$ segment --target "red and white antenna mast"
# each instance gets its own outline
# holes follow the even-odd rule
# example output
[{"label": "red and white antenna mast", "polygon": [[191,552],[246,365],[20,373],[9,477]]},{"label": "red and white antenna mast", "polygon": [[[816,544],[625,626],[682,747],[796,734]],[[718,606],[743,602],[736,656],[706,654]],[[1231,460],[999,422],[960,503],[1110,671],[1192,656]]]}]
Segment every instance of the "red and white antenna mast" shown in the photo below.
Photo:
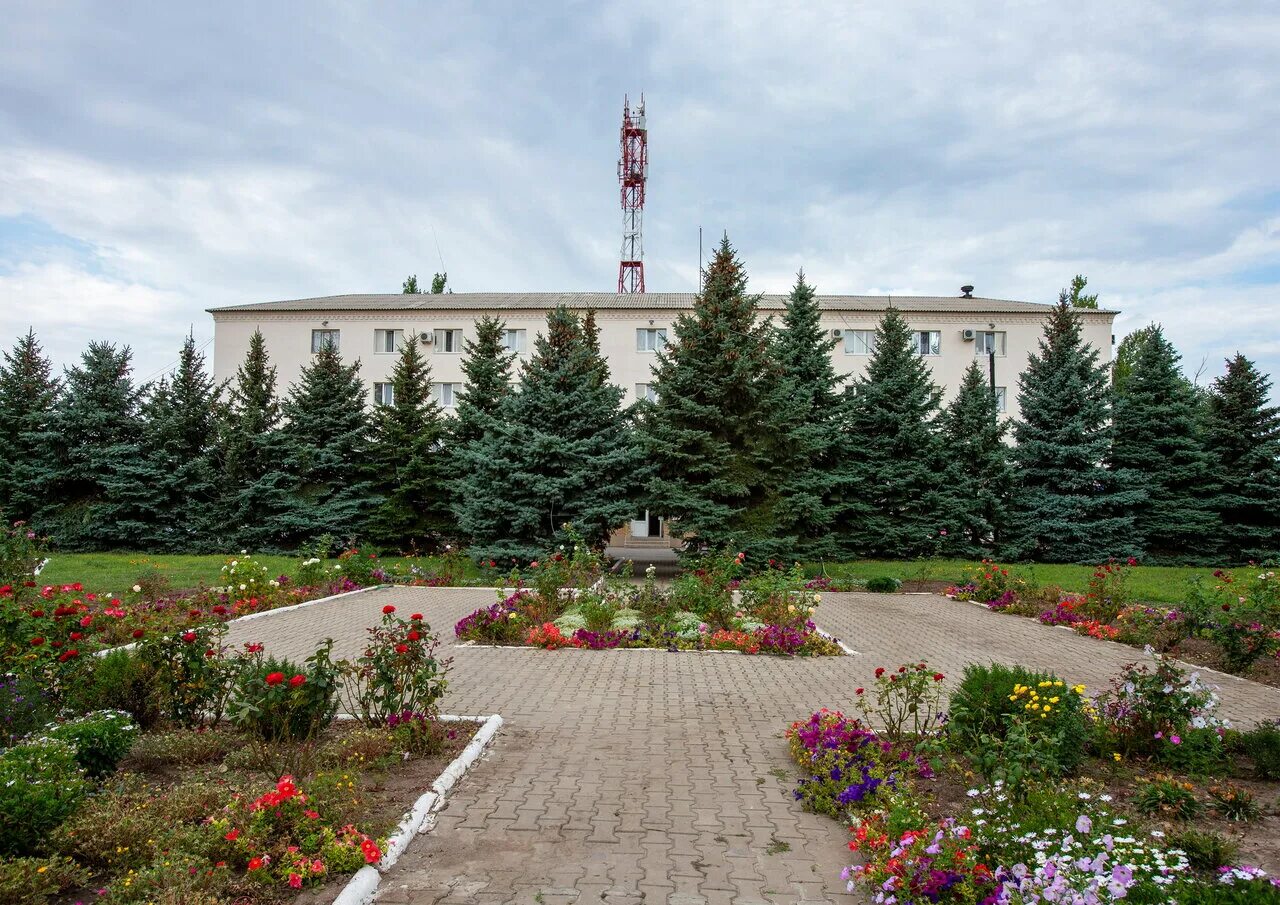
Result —
[{"label": "red and white antenna mast", "polygon": [[623,215],[623,236],[618,281],[618,293],[645,293],[643,257],[642,222],[648,169],[647,138],[644,101],[643,96],[633,117],[628,99],[624,98],[623,122],[620,133],[621,153],[618,167]]}]

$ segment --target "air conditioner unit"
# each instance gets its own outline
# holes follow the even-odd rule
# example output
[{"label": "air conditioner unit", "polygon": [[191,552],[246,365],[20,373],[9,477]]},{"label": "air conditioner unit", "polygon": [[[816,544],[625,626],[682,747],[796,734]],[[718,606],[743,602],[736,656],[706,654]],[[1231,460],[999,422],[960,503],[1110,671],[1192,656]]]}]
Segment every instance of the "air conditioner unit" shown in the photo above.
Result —
[{"label": "air conditioner unit", "polygon": [[426,331],[421,334],[421,340],[422,344],[427,345],[434,343],[434,335],[433,331]]},{"label": "air conditioner unit", "polygon": [[971,328],[962,329],[962,339],[965,341],[975,341],[976,337],[977,331]]},{"label": "air conditioner unit", "polygon": [[842,329],[832,329],[832,337],[835,339],[839,339],[843,338],[844,332]]}]

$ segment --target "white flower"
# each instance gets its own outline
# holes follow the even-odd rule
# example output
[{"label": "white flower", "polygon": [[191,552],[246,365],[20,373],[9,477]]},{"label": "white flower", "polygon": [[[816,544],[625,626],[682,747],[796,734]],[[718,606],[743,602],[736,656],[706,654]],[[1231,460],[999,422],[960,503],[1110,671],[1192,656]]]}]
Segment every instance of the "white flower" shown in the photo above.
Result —
[{"label": "white flower", "polygon": [[246,590],[247,588],[246,584],[243,583],[239,585],[240,590]]},{"label": "white flower", "polygon": [[133,592],[137,593],[141,592],[142,589],[140,585],[136,584],[132,587]]}]

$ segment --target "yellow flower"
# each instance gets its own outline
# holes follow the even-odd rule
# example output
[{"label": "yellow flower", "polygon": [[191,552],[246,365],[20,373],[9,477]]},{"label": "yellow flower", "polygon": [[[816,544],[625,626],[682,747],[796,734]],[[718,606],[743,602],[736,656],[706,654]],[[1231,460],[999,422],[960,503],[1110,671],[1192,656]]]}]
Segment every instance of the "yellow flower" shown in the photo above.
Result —
[{"label": "yellow flower", "polygon": [[1051,698],[1050,699],[1050,703],[1055,704],[1059,703],[1059,697],[1055,696]]},{"label": "yellow flower", "polygon": [[1082,684],[1074,685],[1072,689],[1076,694],[1082,694],[1086,691],[1086,686]]},{"label": "yellow flower", "polygon": [[1010,695],[1008,699],[1011,701],[1016,701],[1018,697],[1018,695],[1014,694],[1015,695]]},{"label": "yellow flower", "polygon": [[47,871],[47,865],[42,865],[37,869],[37,873],[41,874]]},{"label": "yellow flower", "polygon": [[1045,706],[1044,704],[1043,710],[1045,713],[1049,712],[1051,709],[1050,705],[1046,704]]},{"label": "yellow flower", "polygon": [[1118,752],[1114,752],[1113,757],[1114,761],[1118,762],[1122,761],[1122,755]]},{"label": "yellow flower", "polygon": [[1054,687],[1061,687],[1063,686],[1063,682],[1061,680],[1057,680],[1053,683]]}]

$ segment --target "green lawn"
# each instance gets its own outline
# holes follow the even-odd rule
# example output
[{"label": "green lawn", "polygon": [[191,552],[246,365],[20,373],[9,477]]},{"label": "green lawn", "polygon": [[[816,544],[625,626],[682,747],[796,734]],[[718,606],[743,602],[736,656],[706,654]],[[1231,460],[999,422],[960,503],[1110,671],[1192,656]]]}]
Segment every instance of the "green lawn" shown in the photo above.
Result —
[{"label": "green lawn", "polygon": [[[966,568],[977,565],[971,561],[938,559],[915,561],[889,561],[871,560],[825,564],[827,576],[866,579],[877,576],[889,576],[902,580],[917,579],[958,582],[963,578]],[[1205,567],[1137,566],[1132,569],[1129,586],[1133,599],[1141,602],[1163,604],[1180,604],[1184,599],[1188,582],[1197,577],[1209,577],[1213,569]],[[1092,566],[1061,564],[1024,565],[1010,566],[1012,573],[1036,585],[1056,585],[1069,592],[1083,593],[1093,570]],[[808,573],[821,574],[823,566],[811,563],[805,565]]]},{"label": "green lawn", "polygon": [[[193,588],[200,584],[215,585],[219,583],[221,567],[235,557],[223,555],[147,554],[142,553],[53,553],[40,577],[41,583],[64,584],[79,581],[89,590],[120,593],[132,587],[143,574],[154,570],[165,576],[173,589]],[[254,555],[255,559],[263,564],[274,575],[295,573],[300,559],[294,556]],[[416,563],[425,568],[430,568],[431,558],[384,557],[381,561],[386,568]],[[468,560],[467,573],[470,577],[479,573]]]}]

